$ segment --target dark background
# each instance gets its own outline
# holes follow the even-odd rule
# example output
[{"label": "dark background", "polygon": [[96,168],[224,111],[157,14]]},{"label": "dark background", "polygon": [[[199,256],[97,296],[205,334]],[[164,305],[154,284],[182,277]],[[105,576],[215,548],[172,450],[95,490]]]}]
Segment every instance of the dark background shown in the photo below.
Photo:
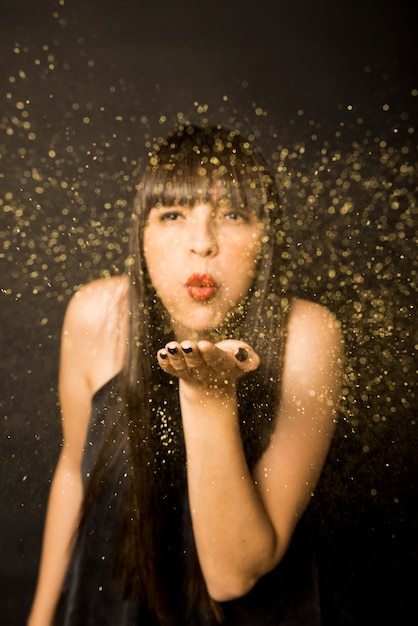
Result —
[{"label": "dark background", "polygon": [[324,585],[324,615],[326,624],[414,623],[417,619],[417,456],[416,347],[417,259],[416,196],[418,88],[415,1],[384,3],[372,0],[337,2],[331,0],[174,2],[107,1],[0,0],[0,369],[1,393],[0,624],[24,625],[34,588],[47,494],[61,439],[56,390],[60,325],[69,297],[80,284],[98,276],[123,271],[130,206],[143,154],[179,120],[221,122],[241,129],[263,148],[281,183],[287,213],[292,290],[331,306],[343,323],[347,348],[345,396],[335,438],[312,509],[317,530],[320,569]]}]

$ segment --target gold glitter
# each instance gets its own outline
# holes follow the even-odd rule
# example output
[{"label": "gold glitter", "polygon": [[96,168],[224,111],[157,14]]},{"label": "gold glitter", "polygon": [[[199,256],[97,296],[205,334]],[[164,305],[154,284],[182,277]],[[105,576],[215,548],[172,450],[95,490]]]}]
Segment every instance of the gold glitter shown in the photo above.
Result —
[{"label": "gold glitter", "polygon": [[[64,304],[77,286],[99,276],[124,272],[127,253],[127,232],[142,157],[174,123],[186,124],[189,120],[212,123],[222,122],[241,131],[263,149],[277,174],[285,217],[288,249],[282,255],[287,269],[280,268],[279,280],[285,286],[332,308],[343,323],[347,355],[339,433],[358,442],[359,455],[373,452],[372,440],[390,446],[388,432],[414,427],[409,415],[414,398],[417,341],[415,331],[418,258],[416,246],[418,205],[416,196],[417,154],[415,105],[418,89],[408,89],[409,107],[398,108],[389,88],[377,104],[379,124],[352,99],[341,104],[333,121],[314,120],[305,103],[296,109],[293,119],[275,127],[264,103],[249,100],[249,113],[241,116],[232,94],[221,93],[218,105],[195,96],[179,112],[144,106],[129,81],[103,69],[98,53],[84,51],[85,41],[81,36],[74,41],[83,54],[76,58],[81,85],[75,84],[71,59],[63,59],[59,41],[51,38],[29,56],[23,42],[13,42],[0,122],[0,155],[4,166],[0,175],[0,257],[7,267],[2,277],[3,298],[22,301],[30,297],[42,302],[43,312],[36,323],[46,330],[55,323],[48,310],[52,300]],[[65,27],[64,0],[57,1],[53,14],[57,28]],[[172,436],[169,422],[162,422],[161,437],[168,444]],[[68,93],[62,94],[62,85],[70,76]],[[250,87],[248,80],[239,80],[243,92]],[[155,85],[156,102],[162,91]],[[364,72],[371,75],[373,69],[366,65]]]}]

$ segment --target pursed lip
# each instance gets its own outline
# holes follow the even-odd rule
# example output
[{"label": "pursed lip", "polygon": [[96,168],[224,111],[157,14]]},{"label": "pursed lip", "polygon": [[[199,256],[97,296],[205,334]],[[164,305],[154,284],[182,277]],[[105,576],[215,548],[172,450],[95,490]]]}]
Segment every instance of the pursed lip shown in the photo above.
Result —
[{"label": "pursed lip", "polygon": [[211,275],[207,273],[201,274],[196,273],[189,276],[186,282],[186,287],[191,297],[197,301],[202,302],[210,300],[215,294],[218,288],[217,284]]}]

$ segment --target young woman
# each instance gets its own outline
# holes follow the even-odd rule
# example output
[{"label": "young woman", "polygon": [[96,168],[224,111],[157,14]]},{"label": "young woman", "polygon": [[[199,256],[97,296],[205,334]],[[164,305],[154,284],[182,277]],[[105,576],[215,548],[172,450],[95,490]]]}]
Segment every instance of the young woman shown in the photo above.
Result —
[{"label": "young woman", "polygon": [[69,304],[63,327],[59,386],[64,439],[51,490],[39,580],[28,625],[96,626],[247,624],[320,624],[320,609],[314,559],[304,514],[320,474],[333,433],[340,390],[342,339],[337,321],[325,307],[286,295],[286,242],[275,182],[259,152],[235,131],[187,126],[177,129],[151,154],[136,195],[127,275],[94,281],[77,292]]}]

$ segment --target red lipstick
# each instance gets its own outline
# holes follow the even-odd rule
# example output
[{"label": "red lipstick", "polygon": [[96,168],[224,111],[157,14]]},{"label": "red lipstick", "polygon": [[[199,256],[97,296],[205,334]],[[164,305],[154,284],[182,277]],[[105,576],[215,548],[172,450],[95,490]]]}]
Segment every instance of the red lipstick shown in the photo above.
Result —
[{"label": "red lipstick", "polygon": [[215,294],[218,288],[217,284],[213,279],[210,274],[193,274],[187,279],[186,286],[191,297],[198,302],[205,302],[211,299]]}]

